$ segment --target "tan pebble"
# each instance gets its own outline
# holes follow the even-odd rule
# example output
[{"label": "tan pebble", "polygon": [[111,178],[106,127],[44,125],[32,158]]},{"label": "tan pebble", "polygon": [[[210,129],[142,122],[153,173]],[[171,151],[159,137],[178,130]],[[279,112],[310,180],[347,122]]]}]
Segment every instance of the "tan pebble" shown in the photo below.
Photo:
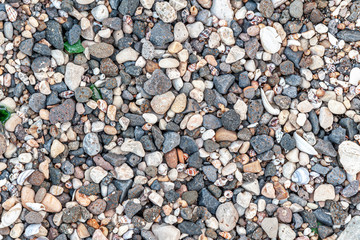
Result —
[{"label": "tan pebble", "polygon": [[47,158],[47,159],[39,164],[39,171],[43,173],[46,179],[50,178],[49,177],[49,167],[50,159]]},{"label": "tan pebble", "polygon": [[34,197],[35,199],[35,191],[29,187],[26,186],[22,188],[21,195],[21,200],[22,206],[31,211],[31,209],[25,204],[28,203],[33,203],[35,202]]},{"label": "tan pebble", "polygon": [[115,127],[108,125],[107,124],[104,128],[104,132],[109,135],[116,135],[117,133],[117,131]]},{"label": "tan pebble", "polygon": [[62,206],[60,202],[56,197],[51,194],[47,193],[44,198],[42,202],[42,203],[45,207],[45,211],[54,213],[59,212],[62,210]]},{"label": "tan pebble", "polygon": [[187,129],[191,131],[201,126],[203,121],[203,119],[202,115],[198,114],[194,114],[194,115],[190,117],[189,121],[187,123]]},{"label": "tan pebble", "polygon": [[214,56],[212,55],[206,55],[205,58],[206,61],[211,65],[215,67],[216,65],[217,67],[217,62]]},{"label": "tan pebble", "polygon": [[262,195],[268,198],[274,199],[276,197],[275,195],[275,191],[274,187],[272,183],[266,183],[262,189],[261,192]]},{"label": "tan pebble", "polygon": [[261,171],[261,168],[260,163],[257,159],[257,161],[255,161],[251,163],[247,164],[243,166],[243,170],[244,172],[257,173]]},{"label": "tan pebble", "polygon": [[39,115],[41,118],[41,119],[45,120],[49,120],[49,114],[50,112],[49,111],[45,109],[41,109],[39,113]]},{"label": "tan pebble", "polygon": [[90,237],[90,233],[88,231],[86,226],[82,223],[80,223],[77,228],[77,233],[80,238],[85,238]]},{"label": "tan pebble", "polygon": [[112,121],[115,121],[116,115],[116,106],[112,105],[109,105],[107,110],[107,114],[108,118]]},{"label": "tan pebble", "polygon": [[183,93],[182,93],[177,96],[176,97],[171,107],[171,110],[176,113],[180,113],[185,110],[187,102],[187,98],[185,94]]},{"label": "tan pebble", "polygon": [[52,144],[51,147],[51,157],[55,158],[65,150],[65,147],[59,140],[55,139]]},{"label": "tan pebble", "polygon": [[15,131],[15,127],[20,124],[22,123],[22,119],[16,114],[12,114],[9,120],[6,121],[5,125],[5,129],[10,132],[14,132]]},{"label": "tan pebble", "polygon": [[179,52],[183,49],[183,47],[181,43],[177,41],[172,42],[169,46],[168,49],[168,50],[171,54],[175,54]]},{"label": "tan pebble", "polygon": [[87,207],[89,204],[90,206],[91,201],[88,196],[85,196],[87,195],[81,193],[78,191],[76,191],[75,196],[75,200],[81,205]]},{"label": "tan pebble", "polygon": [[19,202],[19,201],[16,197],[12,197],[8,199],[2,204],[2,207],[5,208],[3,209],[7,211],[11,209],[15,204]]},{"label": "tan pebble", "polygon": [[215,138],[217,142],[226,141],[233,141],[237,140],[237,137],[236,132],[227,130],[225,128],[221,128],[216,131]]}]

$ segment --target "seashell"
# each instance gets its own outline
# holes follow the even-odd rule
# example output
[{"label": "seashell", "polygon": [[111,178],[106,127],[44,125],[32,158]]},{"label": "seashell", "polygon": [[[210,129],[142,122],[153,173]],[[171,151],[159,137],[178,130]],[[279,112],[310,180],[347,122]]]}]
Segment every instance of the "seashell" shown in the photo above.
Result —
[{"label": "seashell", "polygon": [[225,186],[228,181],[226,178],[221,178],[217,179],[214,183],[215,186],[221,187]]},{"label": "seashell", "polygon": [[13,7],[12,7],[8,4],[6,4],[5,7],[9,21],[11,22],[15,22],[17,18],[17,14],[18,15],[16,11],[15,11]]},{"label": "seashell", "polygon": [[35,235],[39,233],[40,231],[41,224],[31,224],[27,226],[25,230],[24,235],[26,238],[30,238],[30,237]]},{"label": "seashell", "polygon": [[1,220],[0,228],[4,228],[9,226],[15,222],[19,217],[22,211],[22,208],[21,203],[18,203],[2,215]]},{"label": "seashell", "polygon": [[188,174],[190,176],[194,176],[198,174],[200,172],[196,170],[196,169],[192,167],[187,169],[186,168],[185,173]]},{"label": "seashell", "polygon": [[158,167],[158,172],[159,174],[164,176],[165,175],[166,175],[168,171],[168,167],[167,164],[163,163],[161,163]]},{"label": "seashell", "polygon": [[26,206],[29,208],[34,211],[43,211],[45,210],[45,206],[43,204],[39,203],[34,203],[28,202],[27,201]]},{"label": "seashell", "polygon": [[228,199],[232,198],[233,194],[234,193],[230,190],[226,190],[225,192],[224,190],[224,196]]},{"label": "seashell", "polygon": [[126,224],[130,224],[131,223],[131,219],[125,215],[126,216],[120,216],[118,219],[119,223]]},{"label": "seashell", "polygon": [[68,99],[74,96],[75,95],[74,92],[75,91],[69,90],[62,92],[58,95],[62,98]]},{"label": "seashell", "polygon": [[181,13],[181,15],[183,22],[186,22],[187,19],[190,14],[188,9],[184,9]]},{"label": "seashell", "polygon": [[131,26],[132,26],[133,22],[131,16],[127,15],[124,15],[123,20],[125,23]]},{"label": "seashell", "polygon": [[148,123],[147,123],[143,125],[142,129],[145,131],[150,131],[152,127],[152,124]]},{"label": "seashell", "polygon": [[20,174],[18,178],[17,177],[17,182],[19,185],[23,185],[26,180],[35,170],[31,170],[33,169],[29,170],[26,170]]},{"label": "seashell", "polygon": [[219,71],[213,66],[209,64],[208,65],[208,66],[211,72],[211,75],[216,76],[220,75],[219,74]]},{"label": "seashell", "polygon": [[205,39],[209,38],[210,34],[211,34],[212,30],[211,28],[207,28],[205,29],[199,34],[199,38]]},{"label": "seashell", "polygon": [[294,172],[291,178],[292,181],[300,185],[303,185],[308,183],[310,179],[308,170],[306,168],[302,167],[300,167]]},{"label": "seashell", "polygon": [[261,98],[264,106],[267,111],[268,112],[273,115],[278,115],[280,114],[280,110],[276,108],[273,107],[269,102],[263,90],[264,89],[260,89],[261,93]]},{"label": "seashell", "polygon": [[224,238],[227,239],[231,239],[232,237],[230,233],[228,232],[220,232],[219,235]]},{"label": "seashell", "polygon": [[188,71],[193,72],[196,70],[196,63],[192,63],[194,64],[190,64],[188,67]]},{"label": "seashell", "polygon": [[176,168],[177,171],[179,172],[183,172],[185,170],[186,166],[184,163],[179,163]]},{"label": "seashell", "polygon": [[311,155],[318,155],[318,153],[311,145],[295,132],[293,135],[294,138],[296,142],[296,147],[301,151]]},{"label": "seashell", "polygon": [[18,196],[19,194],[18,190],[15,186],[8,182],[6,182],[5,187],[7,188],[7,192],[8,190],[11,194],[11,196]]}]

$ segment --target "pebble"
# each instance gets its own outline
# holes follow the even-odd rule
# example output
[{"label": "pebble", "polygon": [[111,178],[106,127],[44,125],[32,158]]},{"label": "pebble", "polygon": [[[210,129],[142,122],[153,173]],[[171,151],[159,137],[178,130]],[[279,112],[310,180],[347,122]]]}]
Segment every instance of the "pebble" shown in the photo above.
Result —
[{"label": "pebble", "polygon": [[314,201],[320,201],[333,200],[335,197],[335,190],[333,186],[334,185],[328,184],[323,184],[321,185],[315,189],[314,194]]},{"label": "pebble", "polygon": [[80,86],[81,80],[82,77],[85,72],[85,69],[81,66],[69,62],[66,66],[66,70],[64,79],[66,84],[70,90],[74,90]]}]

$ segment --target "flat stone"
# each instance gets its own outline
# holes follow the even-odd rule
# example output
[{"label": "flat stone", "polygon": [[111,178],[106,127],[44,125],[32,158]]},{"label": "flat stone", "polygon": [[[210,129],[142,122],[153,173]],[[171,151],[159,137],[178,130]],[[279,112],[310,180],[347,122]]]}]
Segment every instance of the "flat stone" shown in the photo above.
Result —
[{"label": "flat stone", "polygon": [[71,121],[74,115],[75,111],[75,101],[71,99],[66,99],[62,104],[51,109],[50,112],[49,118],[51,123],[54,124],[58,122],[63,123]]}]

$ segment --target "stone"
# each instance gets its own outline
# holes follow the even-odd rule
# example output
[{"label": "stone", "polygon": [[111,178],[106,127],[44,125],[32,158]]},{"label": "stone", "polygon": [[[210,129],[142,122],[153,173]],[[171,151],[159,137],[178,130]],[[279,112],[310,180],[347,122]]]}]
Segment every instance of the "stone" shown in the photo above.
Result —
[{"label": "stone", "polygon": [[294,18],[300,19],[303,15],[303,2],[301,0],[297,0],[293,2],[292,2],[289,7],[289,11],[290,15]]},{"label": "stone", "polygon": [[[229,64],[235,63],[236,62],[242,59],[245,55],[245,51],[244,49],[239,47],[240,46],[233,46],[230,50],[229,54],[228,54],[225,62]],[[249,54],[249,52],[246,53]]]},{"label": "stone", "polygon": [[155,98],[154,96],[150,103],[152,109],[158,114],[165,114],[168,110],[172,104],[175,99],[175,95],[171,92],[170,91],[160,95],[156,95]]},{"label": "stone", "polygon": [[214,77],[213,81],[216,89],[219,93],[224,94],[226,94],[228,90],[234,82],[236,77],[230,74],[226,74],[228,75],[223,75]]},{"label": "stone", "polygon": [[125,141],[121,146],[121,150],[127,152],[131,152],[141,157],[143,157],[145,156],[145,152],[141,143],[141,142],[133,140],[134,139],[125,139]]},{"label": "stone", "polygon": [[235,44],[235,39],[233,34],[233,30],[231,28],[227,27],[222,27],[218,29],[217,32],[218,33],[220,37],[222,42],[225,44],[230,46]]},{"label": "stone", "polygon": [[60,212],[62,210],[62,206],[60,201],[54,196],[48,193],[47,193],[41,203],[45,206],[45,211],[53,213]]},{"label": "stone", "polygon": [[99,5],[98,5],[94,8],[91,10],[91,13],[96,20],[100,22],[101,22],[107,18],[109,17],[109,12],[106,6],[101,4]]},{"label": "stone", "polygon": [[275,28],[267,26],[267,27],[262,28],[260,31],[260,36],[261,44],[265,51],[269,53],[273,54],[279,51],[281,46],[282,41]]},{"label": "stone", "polygon": [[284,224],[279,224],[278,232],[278,236],[280,240],[292,240],[296,238],[296,233],[291,229],[290,225]]},{"label": "stone", "polygon": [[319,123],[322,128],[327,129],[331,127],[333,123],[333,115],[329,109],[330,108],[325,107],[321,107],[320,110],[319,119]]},{"label": "stone", "polygon": [[346,110],[345,106],[343,105],[344,104],[335,100],[330,100],[328,103],[328,107],[330,111],[334,114],[345,114]]},{"label": "stone", "polygon": [[65,150],[65,146],[58,140],[56,139],[52,142],[51,149],[50,153],[52,158],[55,158]]},{"label": "stone", "polygon": [[38,113],[40,110],[45,108],[46,106],[46,96],[44,94],[40,93],[36,93],[32,94],[29,100],[29,106],[34,112]]},{"label": "stone", "polygon": [[255,151],[259,154],[263,153],[269,150],[273,147],[274,143],[274,141],[272,137],[265,135],[259,135],[252,137],[250,141],[251,146],[253,147]]},{"label": "stone", "polygon": [[278,229],[279,226],[277,218],[264,218],[261,224],[262,229],[263,229],[268,236],[268,237],[272,239],[277,237]]},{"label": "stone", "polygon": [[49,119],[52,124],[54,124],[58,122],[63,123],[71,121],[74,115],[75,111],[75,101],[71,99],[67,99],[61,104],[53,108],[51,108],[50,112]]},{"label": "stone", "polygon": [[238,213],[234,206],[231,202],[226,202],[226,203],[219,205],[216,211],[216,218],[218,219],[219,225],[220,230],[225,231],[230,231],[235,228],[237,222],[239,217]]},{"label": "stone", "polygon": [[139,53],[137,51],[130,47],[129,47],[120,51],[116,56],[116,61],[120,64],[130,61],[136,61],[138,59]]},{"label": "stone", "polygon": [[90,156],[94,156],[98,154],[102,149],[98,136],[96,133],[89,133],[85,135],[83,142],[83,146],[85,153],[86,153]]},{"label": "stone", "polygon": [[213,2],[210,12],[218,18],[221,19],[225,19],[223,20],[229,21],[233,20],[234,13],[231,5],[230,0],[213,0]]},{"label": "stone", "polygon": [[355,86],[358,86],[359,85],[360,77],[360,68],[356,67],[355,67],[353,68],[352,68],[350,72],[350,76],[349,83]]},{"label": "stone", "polygon": [[360,216],[357,216],[353,217],[349,223],[348,223],[343,232],[339,235],[338,240],[341,240],[354,239],[354,236],[360,236]]},{"label": "stone", "polygon": [[57,49],[63,50],[64,46],[64,43],[62,34],[62,30],[61,26],[58,22],[54,20],[51,20],[46,23],[46,38],[49,43],[54,47]]},{"label": "stone", "polygon": [[177,19],[176,10],[167,2],[157,2],[155,5],[155,10],[161,20],[166,23],[170,23],[176,20]]},{"label": "stone", "polygon": [[85,71],[84,67],[74,64],[71,62],[70,62],[66,65],[65,78],[64,76],[65,82],[69,89],[74,91],[74,90],[80,86],[81,79]]},{"label": "stone", "polygon": [[149,79],[149,80],[144,83],[144,89],[148,94],[153,95],[160,95],[166,93],[171,87],[172,86],[171,81],[168,77],[162,70],[158,69],[156,69],[153,73]]},{"label": "stone", "polygon": [[359,160],[360,152],[360,146],[357,144],[353,142],[349,141],[343,141],[339,146],[338,152],[340,159],[340,161],[343,167],[348,174],[355,175],[359,172],[360,172],[360,164]]},{"label": "stone", "polygon": [[180,238],[180,230],[174,226],[166,224],[160,224],[162,225],[157,224],[153,224],[155,225],[152,225],[152,231],[157,239],[170,240],[179,240]]},{"label": "stone", "polygon": [[272,15],[274,11],[274,6],[272,1],[270,0],[263,0],[260,2],[259,9],[259,10],[264,17],[266,18],[270,18]]},{"label": "stone", "polygon": [[335,199],[335,190],[333,185],[329,184],[323,184],[321,185],[315,189],[314,194],[314,201],[322,201],[331,200]]},{"label": "stone", "polygon": [[103,43],[96,43],[90,46],[89,47],[89,51],[90,55],[91,55],[97,58],[107,58],[111,56],[114,52],[114,47],[110,44],[102,42]]}]

